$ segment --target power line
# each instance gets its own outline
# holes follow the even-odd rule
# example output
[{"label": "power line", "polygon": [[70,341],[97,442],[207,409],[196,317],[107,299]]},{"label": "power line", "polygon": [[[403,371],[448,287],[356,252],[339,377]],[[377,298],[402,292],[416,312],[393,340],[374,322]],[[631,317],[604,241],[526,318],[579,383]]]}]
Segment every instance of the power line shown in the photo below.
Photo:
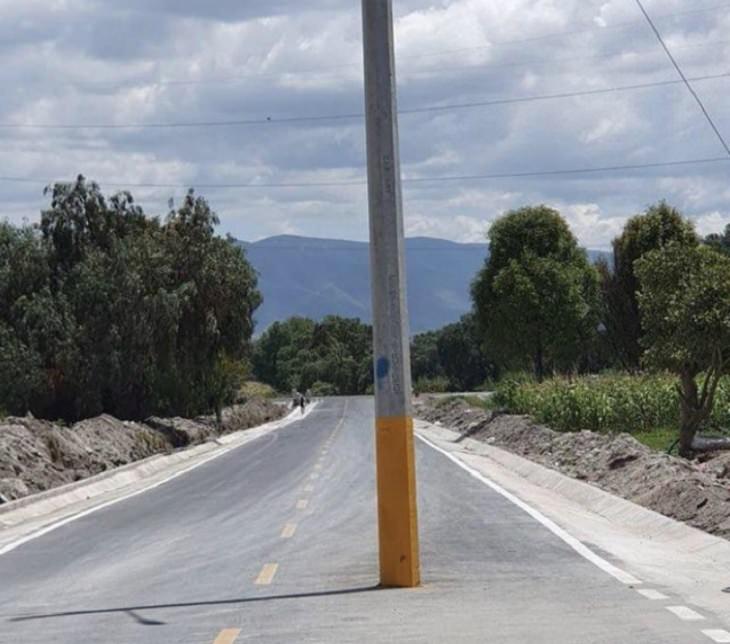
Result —
[{"label": "power line", "polygon": [[[730,162],[730,156],[714,157],[682,160],[576,168],[500,173],[403,178],[402,183],[417,185],[490,180],[499,179],[530,178],[577,175],[586,175],[629,170],[655,169]],[[365,180],[352,180],[316,182],[250,183],[196,183],[195,188],[201,190],[224,189],[273,189],[364,186],[368,184]],[[97,181],[97,183],[114,188],[184,189],[188,189],[194,184],[137,182],[111,182]],[[24,177],[0,176],[0,182],[33,184],[46,186],[55,183],[69,183],[65,181]]]},{"label": "power line", "polygon": [[508,173],[500,173],[476,175],[468,175],[404,179],[403,183],[442,182],[453,182],[487,180],[494,179],[531,178],[573,175],[585,175],[616,171],[650,169],[665,168],[723,162],[729,162],[730,158],[723,156],[698,159],[643,163],[564,169],[531,171]]},{"label": "power line", "polygon": [[699,106],[708,122],[730,158],[730,148],[712,119],[701,100],[693,88],[667,46],[656,26],[642,4],[641,0],[636,0],[636,2],[655,35],[659,41],[666,54],[685,85]]},{"label": "power line", "polygon": [[[364,113],[360,112],[338,114],[284,117],[274,117],[213,121],[202,121],[155,123],[124,123],[120,124],[108,123],[86,124],[22,124],[0,123],[0,129],[82,130],[164,129],[174,129],[204,127],[221,127],[282,125],[300,123],[313,123],[333,121],[356,120],[364,118]],[[576,91],[460,103],[437,105],[403,109],[399,110],[399,115],[439,112],[549,100],[561,99],[637,90],[682,84],[686,79],[681,80],[669,80]],[[697,82],[730,77],[730,72],[694,77],[690,80]]]},{"label": "power line", "polygon": [[[619,86],[589,90],[517,97],[509,99],[498,99],[446,105],[442,106],[428,106],[421,108],[416,108],[400,110],[399,114],[412,114],[445,111],[510,104],[578,97],[644,89],[681,84],[681,80],[668,80]],[[693,78],[694,81],[701,81],[718,79],[730,77],[730,73],[725,73],[701,76]]]}]

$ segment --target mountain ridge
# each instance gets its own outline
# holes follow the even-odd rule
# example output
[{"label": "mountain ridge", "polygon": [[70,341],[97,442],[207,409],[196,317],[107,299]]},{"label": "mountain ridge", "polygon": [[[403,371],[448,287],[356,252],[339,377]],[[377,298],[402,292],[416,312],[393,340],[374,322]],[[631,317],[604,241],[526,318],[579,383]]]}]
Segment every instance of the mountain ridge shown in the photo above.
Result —
[{"label": "mountain ridge", "polygon": [[[265,300],[256,313],[256,333],[260,335],[272,322],[297,315],[319,319],[330,313],[370,321],[369,242],[291,235],[277,235],[253,242],[237,241],[245,250],[249,260],[259,275],[259,287]],[[463,243],[431,237],[418,236],[406,238],[407,293],[412,334],[432,330],[456,321],[471,308],[469,289],[472,280],[488,255],[488,243]],[[587,251],[591,260],[611,255],[598,251]]]}]

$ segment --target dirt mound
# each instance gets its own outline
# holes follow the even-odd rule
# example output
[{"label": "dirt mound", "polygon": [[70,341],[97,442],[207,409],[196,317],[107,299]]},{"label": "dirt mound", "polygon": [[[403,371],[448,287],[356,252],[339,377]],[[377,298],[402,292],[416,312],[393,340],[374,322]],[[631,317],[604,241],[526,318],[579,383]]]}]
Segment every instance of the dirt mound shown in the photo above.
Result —
[{"label": "dirt mound", "polygon": [[107,415],[85,420],[68,427],[33,418],[10,418],[0,421],[0,504],[37,492],[75,481],[157,454],[200,443],[220,434],[253,427],[281,417],[287,412],[285,407],[268,400],[252,400],[224,410],[221,427],[217,426],[214,418],[204,417],[194,420],[179,418],[152,418],[144,423],[122,421]]},{"label": "dirt mound", "polygon": [[561,433],[535,423],[527,417],[489,412],[471,407],[461,398],[434,403],[429,401],[419,405],[417,413],[422,419],[458,430],[464,438],[469,437],[498,446],[575,478],[589,482],[605,490],[670,517],[725,538],[730,538],[730,452],[703,456],[701,461],[689,461],[650,449],[627,434],[604,434],[588,431]]}]

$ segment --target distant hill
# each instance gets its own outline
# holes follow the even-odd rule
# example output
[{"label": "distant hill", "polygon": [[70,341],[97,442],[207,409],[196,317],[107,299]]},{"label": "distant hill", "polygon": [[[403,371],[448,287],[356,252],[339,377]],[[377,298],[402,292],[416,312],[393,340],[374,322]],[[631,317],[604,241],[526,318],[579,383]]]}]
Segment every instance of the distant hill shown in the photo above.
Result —
[{"label": "distant hill", "polygon": [[[370,323],[369,247],[366,242],[325,239],[283,235],[252,242],[241,242],[250,261],[259,274],[259,285],[264,297],[264,302],[256,314],[258,334],[275,321],[298,315],[318,319],[328,314],[357,317]],[[470,309],[469,287],[472,280],[486,258],[487,244],[464,244],[438,239],[418,237],[406,239],[406,256],[408,279],[408,298],[412,332],[417,333],[438,328],[455,321]]]}]

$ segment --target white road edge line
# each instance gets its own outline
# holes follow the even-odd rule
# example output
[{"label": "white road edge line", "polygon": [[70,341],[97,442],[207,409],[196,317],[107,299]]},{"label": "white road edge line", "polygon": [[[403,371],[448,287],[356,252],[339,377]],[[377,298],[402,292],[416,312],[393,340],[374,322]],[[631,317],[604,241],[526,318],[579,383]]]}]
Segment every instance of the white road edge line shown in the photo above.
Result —
[{"label": "white road edge line", "polygon": [[669,611],[684,621],[697,621],[704,620],[705,617],[688,607],[679,605],[681,606],[668,606],[664,607]]},{"label": "white road edge line", "polygon": [[721,644],[725,644],[730,643],[730,632],[720,629],[707,629],[702,631],[702,633],[709,638],[714,641]]},{"label": "white road edge line", "polygon": [[[29,542],[72,522],[85,517],[93,513],[142,494],[161,486],[203,465],[248,443],[226,448],[171,475],[133,492],[111,500],[55,522],[6,545],[0,548],[0,556],[4,555]],[[279,420],[270,430],[274,431],[299,420],[302,416],[293,417],[290,415]],[[315,403],[310,406],[310,410],[317,404]]]},{"label": "white road edge line", "polygon": [[595,553],[581,542],[540,512],[497,484],[487,478],[475,469],[466,464],[449,452],[438,446],[417,432],[417,437],[433,449],[441,453],[461,468],[517,506],[537,521],[563,541],[581,556],[605,572],[624,584],[629,585],[638,585],[642,583],[639,579],[615,566]]}]

